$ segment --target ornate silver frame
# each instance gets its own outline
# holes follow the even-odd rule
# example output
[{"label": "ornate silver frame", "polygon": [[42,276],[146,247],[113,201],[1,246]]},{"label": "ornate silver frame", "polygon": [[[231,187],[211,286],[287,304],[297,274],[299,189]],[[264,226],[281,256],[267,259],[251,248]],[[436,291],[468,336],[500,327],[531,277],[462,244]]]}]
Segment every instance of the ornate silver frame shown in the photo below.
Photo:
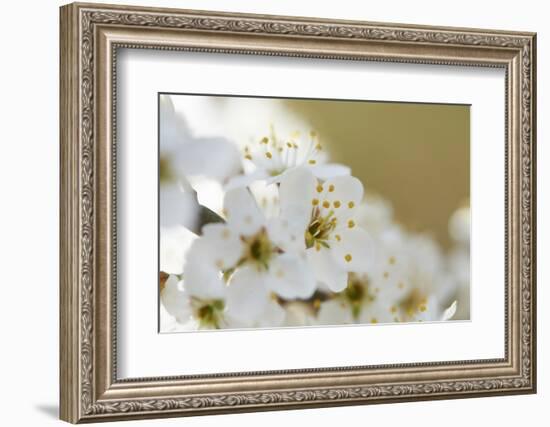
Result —
[{"label": "ornate silver frame", "polygon": [[[536,276],[535,69],[536,36],[532,33],[432,27],[316,19],[88,4],[73,4],[61,7],[61,27],[60,134],[61,138],[60,349],[61,418],[71,423],[296,408],[527,393],[536,391],[535,280]],[[162,49],[340,59],[502,67],[506,72],[506,174],[505,285],[506,289],[505,354],[504,359],[244,373],[186,377],[119,380],[116,375],[116,264],[115,151],[116,53],[118,47]]]}]

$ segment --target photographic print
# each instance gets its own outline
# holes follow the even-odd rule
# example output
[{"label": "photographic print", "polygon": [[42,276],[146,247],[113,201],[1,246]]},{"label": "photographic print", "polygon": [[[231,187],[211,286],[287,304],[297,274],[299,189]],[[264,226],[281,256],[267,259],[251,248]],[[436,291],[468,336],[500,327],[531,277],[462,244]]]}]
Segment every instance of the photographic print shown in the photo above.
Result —
[{"label": "photographic print", "polygon": [[60,361],[60,418],[71,423],[94,422],[536,393],[536,258],[536,33],[525,32],[142,7],[74,3],[60,10]]},{"label": "photographic print", "polygon": [[468,105],[178,94],[159,94],[159,269],[160,333],[214,329],[266,328],[468,320],[470,316],[470,218],[469,199],[470,177],[470,109]]}]

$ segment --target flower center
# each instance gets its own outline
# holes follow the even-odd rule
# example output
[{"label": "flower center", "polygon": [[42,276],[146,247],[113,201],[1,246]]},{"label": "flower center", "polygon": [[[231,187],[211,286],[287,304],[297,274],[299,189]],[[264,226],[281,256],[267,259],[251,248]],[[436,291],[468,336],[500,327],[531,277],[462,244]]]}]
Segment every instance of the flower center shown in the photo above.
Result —
[{"label": "flower center", "polygon": [[310,248],[314,246],[318,249],[322,246],[326,248],[329,248],[328,240],[332,231],[335,229],[337,220],[332,209],[326,216],[322,216],[319,207],[314,207],[312,211],[312,219],[305,233],[306,248]]},{"label": "flower center", "polygon": [[351,306],[353,318],[358,318],[360,314],[363,305],[367,302],[372,302],[375,298],[369,291],[369,282],[367,277],[361,277],[351,272],[348,276],[348,285],[343,292],[343,296]]},{"label": "flower center", "polygon": [[225,305],[224,301],[219,299],[209,300],[204,300],[197,298],[193,298],[191,304],[193,309],[194,317],[198,320],[201,327],[212,327],[218,329],[221,322]]},{"label": "flower center", "polygon": [[427,298],[417,289],[413,289],[410,293],[399,305],[402,311],[410,318],[421,312],[425,312],[427,309]]},{"label": "flower center", "polygon": [[276,247],[272,243],[264,227],[256,234],[249,237],[241,237],[245,245],[245,249],[243,257],[238,264],[250,263],[257,266],[258,268],[267,270],[269,266],[269,262],[273,255],[276,251]]}]

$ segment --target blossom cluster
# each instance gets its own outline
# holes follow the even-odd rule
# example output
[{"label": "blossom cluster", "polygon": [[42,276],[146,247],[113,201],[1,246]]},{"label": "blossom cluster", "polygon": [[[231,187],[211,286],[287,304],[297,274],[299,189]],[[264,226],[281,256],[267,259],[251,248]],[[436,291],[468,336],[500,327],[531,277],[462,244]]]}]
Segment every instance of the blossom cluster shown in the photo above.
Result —
[{"label": "blossom cluster", "polygon": [[254,136],[241,143],[228,138],[204,137],[193,134],[182,115],[177,112],[170,97],[162,96],[160,120],[161,153],[160,164],[160,276],[161,332],[186,330],[434,321],[450,320],[454,316],[467,317],[469,284],[469,208],[460,208],[450,220],[450,233],[455,242],[453,250],[446,254],[430,236],[408,232],[394,220],[389,203],[378,197],[366,196],[363,185],[346,166],[330,162],[319,136],[313,131],[278,135],[272,124],[263,135]]}]

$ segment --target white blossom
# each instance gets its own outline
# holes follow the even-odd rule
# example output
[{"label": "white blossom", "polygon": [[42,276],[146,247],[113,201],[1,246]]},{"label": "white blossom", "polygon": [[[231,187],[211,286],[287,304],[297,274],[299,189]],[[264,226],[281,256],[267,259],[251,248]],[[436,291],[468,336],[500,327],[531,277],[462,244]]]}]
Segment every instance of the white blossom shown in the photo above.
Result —
[{"label": "white blossom", "polygon": [[353,271],[362,272],[368,268],[373,251],[371,239],[366,231],[356,225],[356,208],[363,198],[363,186],[357,178],[349,176],[340,176],[321,182],[306,168],[298,168],[283,177],[280,186],[281,216],[287,229],[296,235],[303,233],[304,238],[299,240],[300,245],[305,245],[308,260],[314,271],[318,281],[334,292],[338,292],[347,286],[347,273]]},{"label": "white blossom", "polygon": [[299,133],[295,132],[288,138],[282,139],[277,136],[273,129],[270,136],[265,136],[251,144],[245,146],[243,155],[247,174],[234,177],[228,184],[228,189],[240,186],[245,186],[257,180],[264,180],[268,183],[280,182],[286,174],[297,168],[308,168],[316,178],[325,180],[334,177],[350,174],[350,168],[341,164],[331,163],[326,163],[327,156],[320,142],[316,132],[311,131],[308,138],[301,137]]},{"label": "white blossom", "polygon": [[225,301],[225,288],[221,287],[216,289],[212,288],[204,289],[200,287],[193,288],[182,280],[178,280],[177,276],[170,275],[161,289],[160,297],[164,308],[179,323],[184,325],[184,329],[216,329],[228,326],[225,317],[226,306]]},{"label": "white blossom", "polygon": [[226,224],[210,224],[203,227],[203,236],[194,242],[188,254],[185,274],[186,282],[197,286],[218,288],[227,285],[228,315],[242,323],[257,323],[271,303],[276,302],[276,296],[284,298],[309,298],[315,289],[315,282],[312,274],[307,265],[305,255],[290,243],[298,238],[280,225],[278,218],[267,220],[249,191],[243,188],[237,188],[226,193],[224,208]]}]

